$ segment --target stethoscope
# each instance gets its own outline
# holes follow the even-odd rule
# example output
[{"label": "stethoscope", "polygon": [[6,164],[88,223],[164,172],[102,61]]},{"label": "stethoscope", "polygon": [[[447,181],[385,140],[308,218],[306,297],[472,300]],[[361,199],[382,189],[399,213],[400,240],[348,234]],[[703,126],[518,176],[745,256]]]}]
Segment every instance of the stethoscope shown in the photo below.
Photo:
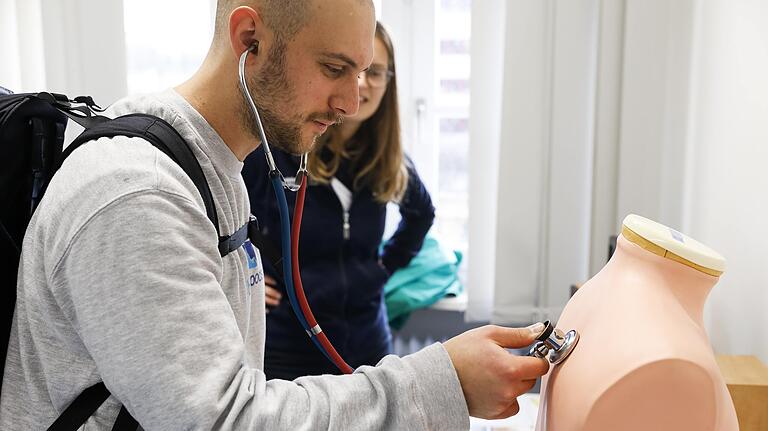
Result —
[{"label": "stethoscope", "polygon": [[[306,153],[301,156],[300,165],[293,185],[287,182],[275,163],[258,110],[249,91],[245,77],[245,64],[248,53],[258,51],[258,41],[239,57],[239,81],[241,90],[245,97],[255,118],[258,131],[264,150],[270,178],[278,204],[281,226],[281,246],[283,255],[290,255],[292,259],[282,259],[282,263],[287,293],[291,307],[307,334],[320,351],[345,374],[350,374],[353,370],[336,351],[318,324],[307,302],[300,275],[298,257],[298,243],[308,176],[307,165],[308,157]],[[547,359],[554,364],[559,364],[572,352],[580,336],[574,329],[564,334],[547,321],[543,332],[537,337],[537,341],[530,351],[529,355]],[[297,194],[293,217],[293,224],[290,223],[285,188]]]},{"label": "stethoscope", "polygon": [[554,365],[559,364],[567,358],[573,351],[580,338],[579,333],[575,330],[571,330],[564,334],[560,329],[556,329],[549,320],[544,322],[545,327],[541,334],[536,338],[537,342],[531,348],[528,355],[550,360],[548,361]]},{"label": "stethoscope", "polygon": [[[283,272],[285,285],[291,308],[309,337],[320,351],[345,374],[350,374],[353,370],[338,353],[318,324],[307,302],[300,276],[298,256],[298,247],[301,222],[308,175],[307,166],[308,157],[306,153],[301,156],[300,165],[293,185],[287,182],[277,167],[268,142],[258,110],[249,91],[245,77],[245,65],[248,52],[258,53],[258,41],[240,56],[239,65],[239,81],[241,90],[245,97],[255,118],[259,135],[263,146],[269,171],[268,175],[272,184],[278,205],[281,227],[281,247],[283,256],[290,255],[292,259],[282,259]],[[284,188],[297,193],[292,226],[289,219],[287,201]]]}]

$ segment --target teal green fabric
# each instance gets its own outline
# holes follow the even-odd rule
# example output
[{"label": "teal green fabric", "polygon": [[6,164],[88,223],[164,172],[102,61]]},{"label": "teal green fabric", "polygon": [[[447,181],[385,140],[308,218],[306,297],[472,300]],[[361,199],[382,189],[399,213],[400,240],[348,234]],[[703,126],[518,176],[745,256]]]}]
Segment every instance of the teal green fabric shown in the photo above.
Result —
[{"label": "teal green fabric", "polygon": [[463,287],[458,277],[458,269],[462,259],[462,252],[445,250],[433,236],[427,236],[420,251],[405,268],[396,271],[389,279],[384,288],[387,311],[390,326],[394,329],[400,329],[406,322],[412,311],[430,306],[442,298],[449,295],[457,295],[463,292]]}]

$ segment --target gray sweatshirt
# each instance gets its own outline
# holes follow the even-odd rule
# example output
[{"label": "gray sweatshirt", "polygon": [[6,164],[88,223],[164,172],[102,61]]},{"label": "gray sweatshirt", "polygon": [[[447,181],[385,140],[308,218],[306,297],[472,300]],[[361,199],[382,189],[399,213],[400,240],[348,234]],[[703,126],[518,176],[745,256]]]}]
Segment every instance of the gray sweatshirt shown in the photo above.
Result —
[{"label": "gray sweatshirt", "polygon": [[[297,430],[353,429],[446,430],[469,429],[468,412],[457,375],[444,348],[438,343],[407,357],[386,356],[376,367],[360,367],[353,375],[305,377],[292,381],[266,380],[262,371],[265,333],[264,286],[260,257],[249,260],[244,246],[223,258],[218,255],[216,231],[206,216],[203,202],[193,183],[175,163],[142,139],[119,137],[90,142],[71,154],[51,183],[26,232],[19,272],[18,297],[0,402],[0,430],[37,430],[47,428],[84,388],[103,380],[112,395],[84,427],[89,430],[110,429],[122,402],[146,430],[228,429]],[[107,114],[115,116],[138,111],[160,116],[174,126],[193,148],[206,176],[217,205],[221,234],[230,234],[247,222],[250,209],[240,171],[243,166],[203,117],[176,92],[170,92],[119,101]]]}]

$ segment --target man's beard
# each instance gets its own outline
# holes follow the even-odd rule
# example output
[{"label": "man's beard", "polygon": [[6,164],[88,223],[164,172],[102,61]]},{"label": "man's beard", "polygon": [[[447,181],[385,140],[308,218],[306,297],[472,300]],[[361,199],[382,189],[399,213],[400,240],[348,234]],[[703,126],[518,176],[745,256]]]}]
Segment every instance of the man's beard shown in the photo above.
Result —
[{"label": "man's beard", "polygon": [[[262,125],[269,145],[289,153],[296,155],[302,154],[307,148],[301,141],[301,128],[305,122],[316,119],[341,123],[343,116],[332,113],[315,113],[304,119],[300,114],[292,115],[281,115],[276,107],[281,105],[289,111],[295,98],[295,90],[287,78],[286,73],[286,43],[278,39],[268,54],[267,63],[262,71],[253,77],[246,77],[251,95],[258,110]],[[242,103],[241,115],[243,124],[247,131],[255,138],[260,138],[256,119],[243,95],[241,95]],[[310,146],[314,146],[316,135]]]}]

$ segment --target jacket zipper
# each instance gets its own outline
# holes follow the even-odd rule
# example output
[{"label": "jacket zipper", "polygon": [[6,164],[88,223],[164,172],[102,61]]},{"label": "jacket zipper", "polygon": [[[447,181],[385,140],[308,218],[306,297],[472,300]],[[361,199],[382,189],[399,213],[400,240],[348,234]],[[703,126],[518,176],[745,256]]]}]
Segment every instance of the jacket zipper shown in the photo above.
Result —
[{"label": "jacket zipper", "polygon": [[350,229],[351,231],[350,220],[349,211],[345,210],[343,214],[343,239],[345,240],[349,240],[350,238]]}]

